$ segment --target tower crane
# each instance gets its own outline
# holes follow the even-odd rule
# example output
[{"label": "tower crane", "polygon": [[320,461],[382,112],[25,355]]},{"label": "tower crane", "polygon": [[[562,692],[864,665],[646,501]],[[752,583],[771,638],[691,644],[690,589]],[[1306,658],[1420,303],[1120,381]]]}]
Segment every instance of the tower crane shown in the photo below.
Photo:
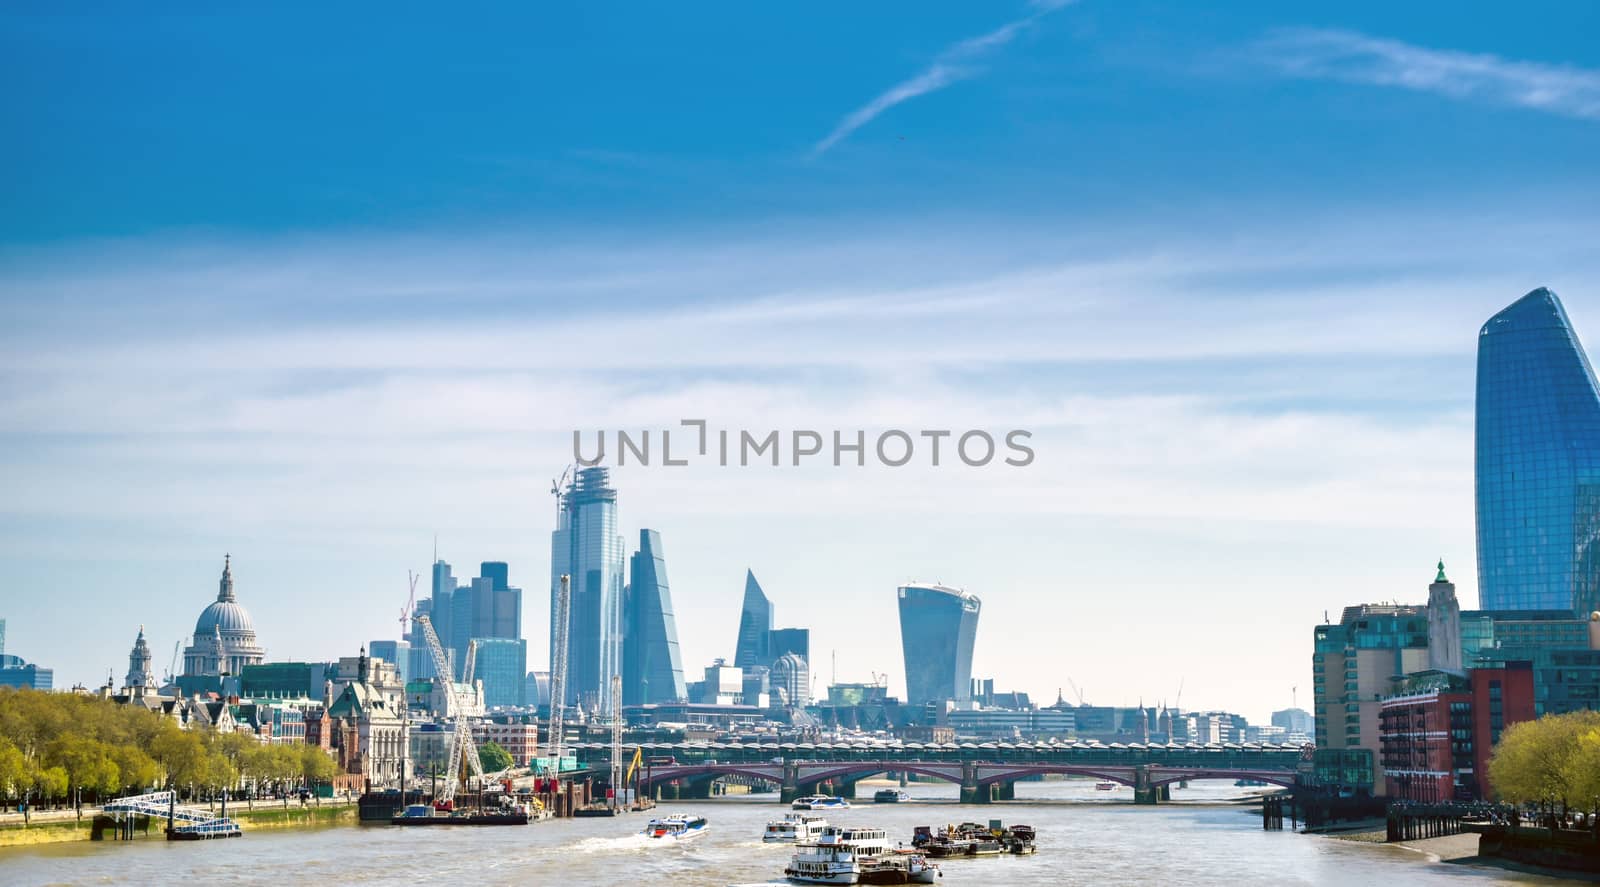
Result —
[{"label": "tower crane", "polygon": [[408,569],[410,592],[408,600],[401,612],[399,617],[400,629],[399,637],[403,639],[408,638],[410,634],[410,620],[415,608],[416,594],[416,587],[420,576]]},{"label": "tower crane", "polygon": [[475,663],[478,647],[478,643],[477,639],[470,639],[463,668],[462,683],[471,686],[474,680],[475,670]]},{"label": "tower crane", "polygon": [[166,675],[163,679],[164,683],[170,683],[176,680],[176,665],[179,654],[182,641],[180,640],[174,642],[174,648]]},{"label": "tower crane", "polygon": [[620,675],[613,674],[610,682],[611,702],[611,730],[610,767],[613,809],[621,802],[621,774],[622,770],[621,743],[623,728],[622,703],[622,681]]},{"label": "tower crane", "polygon": [[450,763],[451,771],[440,797],[435,798],[435,804],[452,803],[457,787],[457,777],[464,754],[472,774],[482,785],[486,777],[471,731],[466,712],[469,701],[450,677],[449,664],[429,616],[425,615],[417,618],[417,625],[421,628],[435,666],[437,680],[445,680],[448,697],[454,708],[454,728],[448,740],[446,760]]},{"label": "tower crane", "polygon": [[1083,693],[1071,678],[1068,676],[1068,683],[1073,689],[1079,700],[1079,705],[1081,706],[1086,704]]},{"label": "tower crane", "polygon": [[569,574],[561,574],[555,604],[555,635],[553,642],[550,682],[550,745],[554,760],[555,776],[559,778],[561,763],[564,753],[564,713],[568,665],[569,623],[571,596]]}]

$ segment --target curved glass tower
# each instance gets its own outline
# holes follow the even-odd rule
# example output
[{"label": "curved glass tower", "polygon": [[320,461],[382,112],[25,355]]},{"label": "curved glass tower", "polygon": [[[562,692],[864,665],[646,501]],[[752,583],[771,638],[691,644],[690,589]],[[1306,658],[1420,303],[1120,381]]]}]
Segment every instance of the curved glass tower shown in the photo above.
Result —
[{"label": "curved glass tower", "polygon": [[981,602],[975,595],[957,589],[936,585],[908,585],[898,588],[900,625],[907,683],[907,703],[912,706],[950,700],[963,703],[970,699],[972,657]]},{"label": "curved glass tower", "polygon": [[1476,520],[1481,608],[1487,610],[1562,610],[1588,612],[1600,605],[1600,417],[1600,386],[1556,294],[1540,287],[1490,318],[1479,333],[1476,403]]},{"label": "curved glass tower", "polygon": [[561,574],[571,575],[571,594],[566,701],[609,711],[611,675],[620,675],[623,633],[622,600],[624,585],[624,541],[617,531],[617,491],[610,486],[609,470],[601,466],[580,469],[561,493],[557,528],[552,535],[552,588],[551,637],[555,634],[555,602]]}]

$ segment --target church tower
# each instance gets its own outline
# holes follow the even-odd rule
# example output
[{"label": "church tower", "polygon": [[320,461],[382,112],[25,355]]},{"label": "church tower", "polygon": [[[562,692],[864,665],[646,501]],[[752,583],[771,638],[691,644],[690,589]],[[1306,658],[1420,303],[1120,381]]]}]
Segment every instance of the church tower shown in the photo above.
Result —
[{"label": "church tower", "polygon": [[129,656],[129,669],[126,676],[125,687],[129,695],[141,696],[153,691],[155,683],[152,671],[152,656],[141,625],[135,642]]}]

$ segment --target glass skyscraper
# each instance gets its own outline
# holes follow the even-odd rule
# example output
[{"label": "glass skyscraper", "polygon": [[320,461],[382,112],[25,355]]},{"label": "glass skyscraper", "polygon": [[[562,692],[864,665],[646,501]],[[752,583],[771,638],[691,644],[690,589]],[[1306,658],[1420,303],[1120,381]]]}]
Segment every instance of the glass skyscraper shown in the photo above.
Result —
[{"label": "glass skyscraper", "polygon": [[567,705],[582,702],[592,710],[610,710],[610,676],[622,674],[622,602],[624,586],[624,539],[618,534],[617,491],[610,486],[608,469],[599,466],[579,469],[560,495],[557,528],[552,535],[551,588],[551,650],[554,646],[555,599],[561,574],[571,576],[571,607],[568,625],[568,672],[565,695]]},{"label": "glass skyscraper", "polygon": [[770,634],[773,627],[773,612],[772,605],[751,571],[747,569],[747,575],[734,662],[735,667],[746,668],[758,665],[765,666],[770,665],[769,646]]},{"label": "glass skyscraper", "polygon": [[964,703],[970,699],[972,658],[981,601],[974,595],[960,590],[937,585],[909,585],[898,588],[900,626],[905,666],[908,704],[914,706],[932,702],[953,701]]},{"label": "glass skyscraper", "polygon": [[1483,610],[1562,610],[1586,613],[1600,606],[1600,386],[1557,296],[1540,287],[1490,318],[1479,333],[1476,403],[1476,507],[1480,601]]},{"label": "glass skyscraper", "polygon": [[623,688],[624,704],[631,705],[681,701],[687,698],[675,621],[660,536],[657,531],[642,528],[638,550],[631,558],[629,583],[625,596],[625,619],[626,633],[623,658]]},{"label": "glass skyscraper", "polygon": [[526,693],[526,643],[523,639],[501,638],[478,638],[474,663],[475,679],[482,681],[485,706],[489,708],[520,706],[524,704]]}]

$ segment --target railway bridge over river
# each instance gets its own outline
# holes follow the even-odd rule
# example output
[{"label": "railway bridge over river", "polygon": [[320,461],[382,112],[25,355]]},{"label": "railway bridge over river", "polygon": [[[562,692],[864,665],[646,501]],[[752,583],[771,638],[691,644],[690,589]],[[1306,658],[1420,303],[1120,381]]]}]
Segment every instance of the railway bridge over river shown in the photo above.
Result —
[{"label": "railway bridge over river", "polygon": [[[1132,786],[1137,804],[1153,804],[1170,797],[1171,784],[1194,779],[1243,779],[1293,787],[1304,761],[1309,765],[1309,747],[1270,744],[1042,743],[712,743],[630,744],[623,752],[628,759],[638,746],[647,762],[641,776],[641,787],[658,798],[709,797],[712,782],[731,775],[778,785],[782,803],[814,792],[854,797],[857,781],[883,773],[912,774],[959,784],[962,804],[1014,799],[1017,780],[1049,774],[1081,776]],[[575,750],[584,763],[599,766],[606,762],[610,747],[603,743],[579,743]]]}]

